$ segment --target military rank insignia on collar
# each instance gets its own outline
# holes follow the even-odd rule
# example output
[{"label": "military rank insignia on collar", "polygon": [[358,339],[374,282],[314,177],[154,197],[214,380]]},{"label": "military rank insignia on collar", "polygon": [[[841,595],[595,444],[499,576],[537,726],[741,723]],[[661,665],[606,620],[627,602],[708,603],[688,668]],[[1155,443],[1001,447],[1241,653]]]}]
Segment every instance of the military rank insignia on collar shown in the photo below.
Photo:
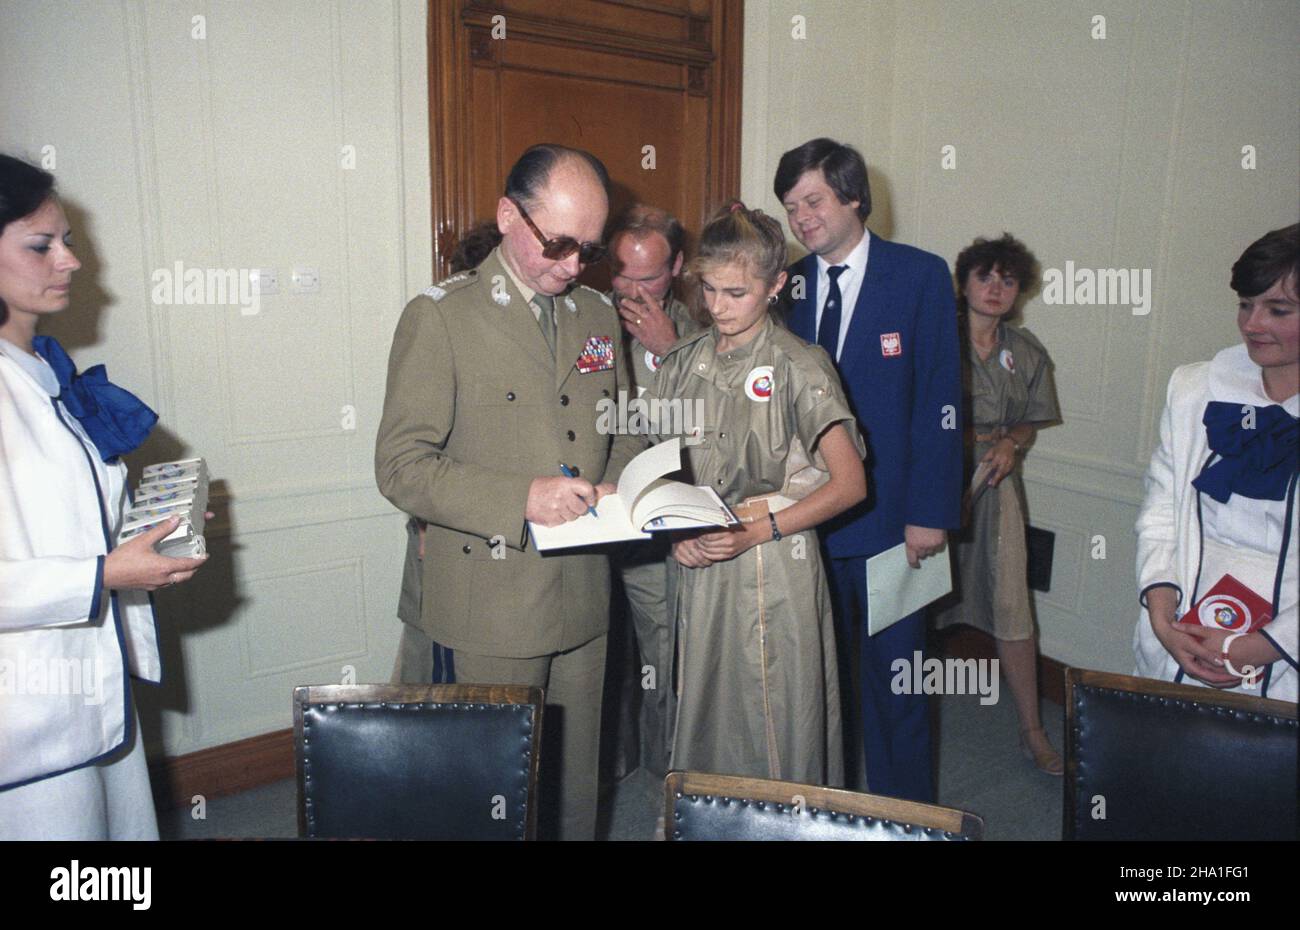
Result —
[{"label": "military rank insignia on collar", "polygon": [[477,275],[475,269],[456,273],[425,289],[422,293],[436,301],[440,301],[447,296],[446,287],[459,284],[471,279]]},{"label": "military rank insignia on collar", "polygon": [[589,373],[607,370],[614,368],[614,347],[612,338],[608,336],[594,336],[588,338],[575,364],[580,373]]}]

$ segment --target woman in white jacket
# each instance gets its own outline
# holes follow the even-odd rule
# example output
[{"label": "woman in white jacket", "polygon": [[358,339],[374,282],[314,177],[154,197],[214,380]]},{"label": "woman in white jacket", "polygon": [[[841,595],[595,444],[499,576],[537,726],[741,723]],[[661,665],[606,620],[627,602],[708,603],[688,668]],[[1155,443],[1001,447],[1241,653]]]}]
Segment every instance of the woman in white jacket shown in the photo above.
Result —
[{"label": "woman in white jacket", "polygon": [[203,560],[164,558],[152,546],[175,527],[174,520],[114,548],[126,500],[126,467],[118,457],[141,443],[157,418],[139,399],[106,381],[101,367],[80,375],[56,341],[35,334],[39,318],[67,308],[71,276],[80,264],[71,250],[68,222],[54,193],[52,175],[19,160],[0,154],[0,839],[157,839],[157,827],[128,673],[156,684],[161,674],[156,627],[148,591],[188,579]]},{"label": "woman in white jacket", "polygon": [[[1300,308],[1296,299],[1300,269],[1300,234],[1296,225],[1269,233],[1249,247],[1233,266],[1231,285],[1239,296],[1238,325],[1245,343],[1221,351],[1210,361],[1179,367],[1171,377],[1156,450],[1146,478],[1146,497],[1138,522],[1138,579],[1144,611],[1134,636],[1138,675],[1297,701],[1297,571],[1298,551],[1296,508],[1300,391]],[[1265,614],[1273,619],[1260,628],[1258,622]]]}]

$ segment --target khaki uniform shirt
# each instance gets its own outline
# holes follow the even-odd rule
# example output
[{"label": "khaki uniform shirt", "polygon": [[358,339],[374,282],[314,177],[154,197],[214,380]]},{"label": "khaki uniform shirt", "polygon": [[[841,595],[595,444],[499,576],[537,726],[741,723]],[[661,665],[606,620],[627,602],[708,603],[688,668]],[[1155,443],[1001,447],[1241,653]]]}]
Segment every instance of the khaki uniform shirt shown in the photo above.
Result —
[{"label": "khaki uniform shirt", "polygon": [[[473,653],[512,658],[541,656],[576,647],[607,632],[610,571],[605,553],[586,550],[542,556],[530,544],[524,516],[531,481],[560,474],[561,461],[591,482],[614,481],[642,445],[636,436],[605,436],[597,431],[598,406],[629,386],[618,316],[606,297],[583,286],[556,298],[557,349],[553,360],[534,313],[508,273],[498,248],[477,269],[457,274],[412,300],[401,315],[390,354],[386,399],[375,446],[378,489],[399,509],[427,522],[420,627],[439,644]],[[609,367],[586,374],[574,364],[592,339],[612,346]]]}]

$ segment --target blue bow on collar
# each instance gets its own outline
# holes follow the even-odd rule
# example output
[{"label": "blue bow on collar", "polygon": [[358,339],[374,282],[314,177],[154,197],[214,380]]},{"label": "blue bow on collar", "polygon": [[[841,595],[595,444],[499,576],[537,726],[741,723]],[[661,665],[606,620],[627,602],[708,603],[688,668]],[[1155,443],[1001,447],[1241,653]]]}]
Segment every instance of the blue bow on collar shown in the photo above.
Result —
[{"label": "blue bow on collar", "polygon": [[50,336],[38,336],[33,339],[33,348],[49,363],[57,378],[62,391],[58,398],[72,415],[77,418],[105,462],[111,463],[141,445],[158,419],[157,414],[133,394],[107,380],[105,365],[96,365],[79,375],[74,363],[59,343]]},{"label": "blue bow on collar", "polygon": [[1232,494],[1259,500],[1283,500],[1288,484],[1298,465],[1297,453],[1300,448],[1300,421],[1290,415],[1279,405],[1260,407],[1216,401],[1207,404],[1203,419],[1210,449],[1219,457],[1205,466],[1192,483],[1198,490],[1225,504]]}]

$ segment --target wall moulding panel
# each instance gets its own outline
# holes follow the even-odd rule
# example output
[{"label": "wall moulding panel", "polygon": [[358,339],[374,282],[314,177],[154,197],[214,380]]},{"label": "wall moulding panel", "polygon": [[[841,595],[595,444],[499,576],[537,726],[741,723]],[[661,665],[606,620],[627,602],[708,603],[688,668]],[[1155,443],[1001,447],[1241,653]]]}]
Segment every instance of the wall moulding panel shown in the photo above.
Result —
[{"label": "wall moulding panel", "polygon": [[[627,53],[615,50],[604,52],[582,47],[580,59],[575,60],[563,54],[564,50],[580,48],[576,43],[557,42],[541,37],[525,37],[509,43],[492,43],[486,46],[494,52],[490,57],[475,57],[475,65],[503,67],[523,72],[530,71],[621,83],[677,91],[687,90],[687,65],[680,62],[658,60],[650,58],[642,59],[634,73],[628,70]],[[481,33],[471,30],[471,42],[481,37]]]},{"label": "wall moulding panel", "polygon": [[462,17],[466,24],[484,29],[504,31],[506,38],[524,35],[577,44],[587,47],[635,54],[640,51],[652,57],[701,62],[711,61],[714,56],[709,39],[710,1],[694,4],[703,15],[693,16],[686,4],[674,11],[665,3],[605,2],[598,0],[569,0],[560,11],[548,0],[525,2],[507,0],[499,3],[467,3]]}]

